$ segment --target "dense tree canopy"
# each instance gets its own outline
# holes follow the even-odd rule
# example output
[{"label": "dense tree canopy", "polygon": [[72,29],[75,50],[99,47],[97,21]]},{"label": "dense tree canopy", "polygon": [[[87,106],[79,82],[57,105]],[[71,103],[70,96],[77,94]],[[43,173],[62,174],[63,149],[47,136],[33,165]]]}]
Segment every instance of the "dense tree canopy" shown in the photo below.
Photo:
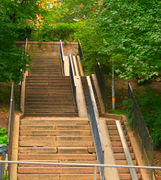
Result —
[{"label": "dense tree canopy", "polygon": [[129,0],[78,0],[74,1],[70,0],[58,0],[58,6],[51,6],[43,15],[44,21],[39,22],[39,32],[37,33],[34,25],[38,20],[38,15],[42,13],[41,1],[35,0],[0,0],[0,53],[0,81],[14,79],[18,81],[21,73],[17,69],[25,69],[28,58],[20,51],[15,46],[15,40],[21,40],[30,35],[32,30],[32,40],[44,40],[49,41],[62,39],[67,40],[75,40],[80,39],[83,45],[85,65],[90,69],[99,61],[107,72],[110,72],[112,60],[115,64],[115,70],[118,75],[119,76],[126,79],[135,78],[140,82],[159,76],[161,65],[160,61],[161,43],[160,37],[161,33],[161,15],[160,11],[161,7],[161,2],[156,0],[135,0],[137,1]]},{"label": "dense tree canopy", "polygon": [[[160,55],[161,51],[160,47],[161,43],[160,37],[161,33],[160,29],[161,27],[161,12],[160,14],[161,2],[153,0],[152,1],[146,0],[148,1],[116,0],[102,0],[103,3],[101,7],[97,12],[97,16],[93,20],[93,24],[89,23],[86,26],[91,27],[91,35],[88,39],[84,39],[84,34],[81,38],[83,42],[86,59],[90,60],[96,63],[95,56],[104,66],[110,66],[112,59],[115,63],[116,71],[120,77],[128,79],[133,78],[137,78],[139,82],[150,79],[155,76],[159,75],[159,69],[161,68]],[[89,48],[92,47],[93,51]],[[95,45],[98,45],[96,49]],[[90,34],[87,30],[88,35]]]},{"label": "dense tree canopy", "polygon": [[34,24],[33,22],[35,22],[36,24],[37,16],[40,12],[41,9],[39,5],[37,0],[5,0],[0,0],[0,54],[0,82],[5,80],[5,82],[10,80],[19,81],[22,77],[22,72],[19,70],[26,70],[26,64],[30,63],[29,62],[29,57],[25,56],[24,52],[17,47],[15,45],[15,41],[18,40],[24,40],[31,28]]}]

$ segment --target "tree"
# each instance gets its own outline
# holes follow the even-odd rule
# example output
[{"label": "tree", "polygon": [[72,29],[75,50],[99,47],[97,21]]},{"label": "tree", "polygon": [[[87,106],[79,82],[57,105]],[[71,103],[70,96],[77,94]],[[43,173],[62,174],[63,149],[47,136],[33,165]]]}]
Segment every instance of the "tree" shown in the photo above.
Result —
[{"label": "tree", "polygon": [[51,21],[55,20],[55,22],[61,22],[70,23],[76,21],[91,19],[94,15],[96,10],[97,9],[99,4],[99,0],[92,0],[88,1],[84,0],[79,0],[75,1],[71,0],[58,0],[58,1],[60,5],[58,6],[54,6],[52,11],[49,12],[51,17],[51,14],[53,14]]},{"label": "tree", "polygon": [[[98,54],[99,56],[99,61],[105,66],[110,66],[112,59],[115,63],[116,71],[120,77],[127,79],[134,78],[138,79],[138,82],[142,82],[151,78],[159,75],[159,70],[161,67],[160,58],[161,54],[160,43],[161,45],[160,36],[161,17],[160,8],[161,2],[153,0],[152,1],[146,0],[142,1],[138,0],[135,1],[131,0],[102,0],[102,6],[96,14],[94,27],[95,33],[100,37],[96,39],[100,42],[98,48],[93,55]],[[86,47],[89,45],[85,45],[85,52],[87,51]],[[92,39],[90,39],[90,44],[92,44]],[[93,40],[93,45],[95,44],[95,40]],[[83,43],[84,43],[83,37],[82,39]],[[90,57],[91,56],[93,58],[91,53]]]},{"label": "tree", "polygon": [[16,48],[15,41],[18,40],[23,40],[27,35],[30,31],[31,26],[35,25],[33,23],[29,25],[29,21],[36,22],[37,18],[37,14],[41,13],[41,9],[39,5],[37,0],[5,0],[6,1],[1,0],[0,3],[0,57],[0,81],[6,82],[12,80],[16,81],[17,82],[21,80],[23,76],[21,69],[25,71],[27,67],[26,65],[30,63],[30,58],[26,56],[22,50],[17,47]]}]

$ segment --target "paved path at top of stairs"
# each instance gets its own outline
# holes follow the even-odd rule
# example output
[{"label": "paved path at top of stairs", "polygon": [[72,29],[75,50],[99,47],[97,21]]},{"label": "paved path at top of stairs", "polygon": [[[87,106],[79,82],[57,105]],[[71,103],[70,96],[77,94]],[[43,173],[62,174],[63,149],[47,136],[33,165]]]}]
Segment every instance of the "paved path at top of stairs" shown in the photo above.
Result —
[{"label": "paved path at top of stairs", "polygon": [[[18,149],[18,160],[23,161],[36,161],[49,162],[72,163],[90,163],[94,164],[97,163],[97,159],[90,125],[88,118],[70,117],[26,117],[20,120],[19,146]],[[94,174],[94,167],[73,167],[63,166],[35,165],[18,165],[18,180],[68,180],[93,180]],[[97,170],[97,179],[99,179],[99,173]]]}]

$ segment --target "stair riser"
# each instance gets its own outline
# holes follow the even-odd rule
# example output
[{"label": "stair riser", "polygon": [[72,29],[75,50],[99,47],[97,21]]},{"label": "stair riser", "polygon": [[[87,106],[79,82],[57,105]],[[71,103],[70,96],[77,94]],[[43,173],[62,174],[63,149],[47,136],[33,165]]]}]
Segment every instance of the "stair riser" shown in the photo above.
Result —
[{"label": "stair riser", "polygon": [[91,132],[86,130],[87,131],[81,130],[83,131],[61,131],[63,130],[59,131],[55,131],[57,130],[53,131],[48,130],[50,131],[43,130],[45,131],[41,130],[41,131],[36,130],[38,131],[28,130],[29,131],[25,130],[21,130],[20,132],[20,136],[70,136],[68,135],[73,136],[91,136]]},{"label": "stair riser", "polygon": [[[30,180],[28,179],[33,180],[93,180],[94,174],[92,174],[94,173],[90,174],[80,175],[82,174],[75,175],[71,174],[73,175],[67,174],[69,175],[58,175],[60,174],[56,175],[41,175],[37,174],[39,175],[35,174],[19,174],[18,176],[18,180]],[[96,176],[97,180],[100,180],[100,175],[98,175]]]},{"label": "stair riser", "polygon": [[[81,147],[94,146],[94,143],[90,141],[86,141],[84,142],[82,141],[78,143],[77,141],[69,142],[71,141],[65,141],[57,142],[59,141],[51,142],[42,141],[38,142],[34,142],[30,140],[26,141],[19,141],[19,146],[22,147],[38,146],[46,147],[44,146],[53,147],[57,147],[55,146],[64,147]],[[24,161],[25,159],[27,157],[24,157]],[[32,159],[34,157],[31,157],[31,161]],[[44,157],[44,161],[45,159],[47,157]],[[49,158],[48,160],[50,160]]]},{"label": "stair riser", "polygon": [[61,147],[55,147],[51,148],[47,147],[43,148],[44,147],[34,147],[36,148],[32,147],[33,148],[28,147],[30,148],[19,148],[19,152],[18,150],[19,153],[28,154],[57,154],[55,153],[60,154],[89,154],[89,152],[91,153],[95,153],[95,148],[93,147],[87,148],[89,147],[83,147],[85,148],[81,147],[80,148],[78,147],[73,147],[67,148],[69,147],[65,147],[59,148]]},{"label": "stair riser", "polygon": [[[40,174],[44,173],[42,174],[90,174],[94,173],[94,168],[92,167],[87,167],[89,168],[83,167],[62,167],[58,168],[60,167],[51,168],[49,167],[47,168],[43,167],[45,168],[37,167],[39,168],[33,167],[21,167],[19,168],[18,169],[18,173],[27,173],[31,174],[30,173]],[[97,168],[97,173],[99,173],[99,171]]]},{"label": "stair riser", "polygon": [[28,121],[24,120],[21,120],[21,125],[36,125],[40,126],[49,125],[56,125],[61,124],[61,125],[63,124],[70,125],[74,126],[72,125],[89,125],[89,121],[81,121],[65,120],[26,120]]},{"label": "stair riser", "polygon": [[33,155],[19,154],[19,155],[18,159],[21,160],[61,160],[61,159],[70,161],[71,160],[83,160],[88,161],[86,160],[91,161],[96,160],[96,155],[93,155],[79,154],[79,156],[76,154],[69,155],[55,154],[54,155],[46,154]]},{"label": "stair riser", "polygon": [[90,130],[90,126],[72,126],[68,125],[68,126],[66,125],[62,126],[64,125],[58,125],[56,126],[20,126],[20,130]]}]

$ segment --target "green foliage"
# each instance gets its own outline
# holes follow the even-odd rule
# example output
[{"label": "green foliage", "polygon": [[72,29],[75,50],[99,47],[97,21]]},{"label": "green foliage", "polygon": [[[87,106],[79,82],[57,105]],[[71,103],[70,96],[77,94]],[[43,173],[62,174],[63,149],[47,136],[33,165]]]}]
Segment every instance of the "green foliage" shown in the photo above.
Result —
[{"label": "green foliage", "polygon": [[7,129],[5,128],[1,128],[0,131],[0,144],[7,144]]},{"label": "green foliage", "polygon": [[92,19],[95,14],[97,8],[98,10],[99,4],[99,0],[89,0],[91,1],[83,0],[78,0],[74,1],[68,0],[57,0],[62,4],[59,6],[55,6],[48,12],[46,14],[44,18],[45,22],[49,24],[58,23],[62,22],[65,23],[69,23],[77,21],[87,20],[88,19]]},{"label": "green foliage", "polygon": [[[149,88],[144,88],[143,90],[135,91],[136,98],[146,123],[146,125],[153,140],[155,148],[156,147],[160,147],[161,145],[161,133],[160,129],[161,125],[161,113],[160,106],[161,98],[161,94],[158,92]],[[131,99],[127,99],[123,101],[124,112],[126,112],[128,119],[128,123],[131,128],[133,127],[134,116],[133,109],[133,102]]]},{"label": "green foliage", "polygon": [[9,105],[9,101],[11,100],[9,100],[10,94],[10,89],[11,91],[10,84],[8,83],[4,83],[6,84],[0,84],[0,108],[4,106],[2,105]]},{"label": "green foliage", "polygon": [[15,46],[15,41],[18,40],[22,40],[26,37],[31,33],[31,29],[33,25],[28,23],[30,21],[36,21],[37,17],[36,18],[36,13],[39,13],[39,5],[37,0],[19,1],[15,1],[7,0],[3,1],[1,0],[0,3],[0,57],[0,82],[6,82],[12,80],[16,82],[18,82],[22,79],[23,75],[21,70],[26,70],[26,64],[29,64],[30,60],[29,57],[26,56],[22,50]]},{"label": "green foliage", "polygon": [[136,97],[138,101],[140,107],[148,128],[154,142],[154,145],[157,146],[161,146],[161,129],[160,131],[161,123],[161,111],[160,109],[161,95],[160,93],[149,88],[145,88],[142,92],[136,92]]},{"label": "green foliage", "polygon": [[33,31],[31,36],[31,40],[46,41],[57,41],[61,39],[61,40],[68,41],[74,41],[74,33],[79,29],[80,23],[59,23],[55,25],[53,25],[43,24],[40,29]]},{"label": "green foliage", "polygon": [[118,110],[110,110],[107,112],[114,114],[120,115],[124,115],[126,114]]},{"label": "green foliage", "polygon": [[[85,57],[86,61],[88,61],[91,67],[91,61],[94,65],[98,59],[103,66],[107,67],[108,70],[111,65],[111,62],[114,61],[115,65],[116,73],[122,78],[127,79],[136,78],[139,83],[150,79],[159,75],[159,71],[161,67],[160,58],[161,47],[160,44],[161,25],[160,21],[161,17],[160,9],[161,5],[161,2],[153,0],[151,1],[144,1],[120,0],[102,0],[103,4],[100,9],[96,13],[96,17],[93,18],[93,24],[87,22],[86,26],[92,26],[91,29],[92,29],[91,34],[88,30],[82,33],[85,35],[80,35],[80,38],[83,45]],[[86,57],[86,53],[88,49],[88,46],[92,48],[90,55]],[[83,37],[88,37],[88,41]]]},{"label": "green foliage", "polygon": [[3,177],[2,180],[8,180],[8,175],[4,174],[3,173]]},{"label": "green foliage", "polygon": [[132,130],[134,118],[133,109],[133,101],[131,99],[127,99],[125,100],[124,100],[122,104],[123,104],[124,110],[125,111],[127,116],[128,124]]}]

